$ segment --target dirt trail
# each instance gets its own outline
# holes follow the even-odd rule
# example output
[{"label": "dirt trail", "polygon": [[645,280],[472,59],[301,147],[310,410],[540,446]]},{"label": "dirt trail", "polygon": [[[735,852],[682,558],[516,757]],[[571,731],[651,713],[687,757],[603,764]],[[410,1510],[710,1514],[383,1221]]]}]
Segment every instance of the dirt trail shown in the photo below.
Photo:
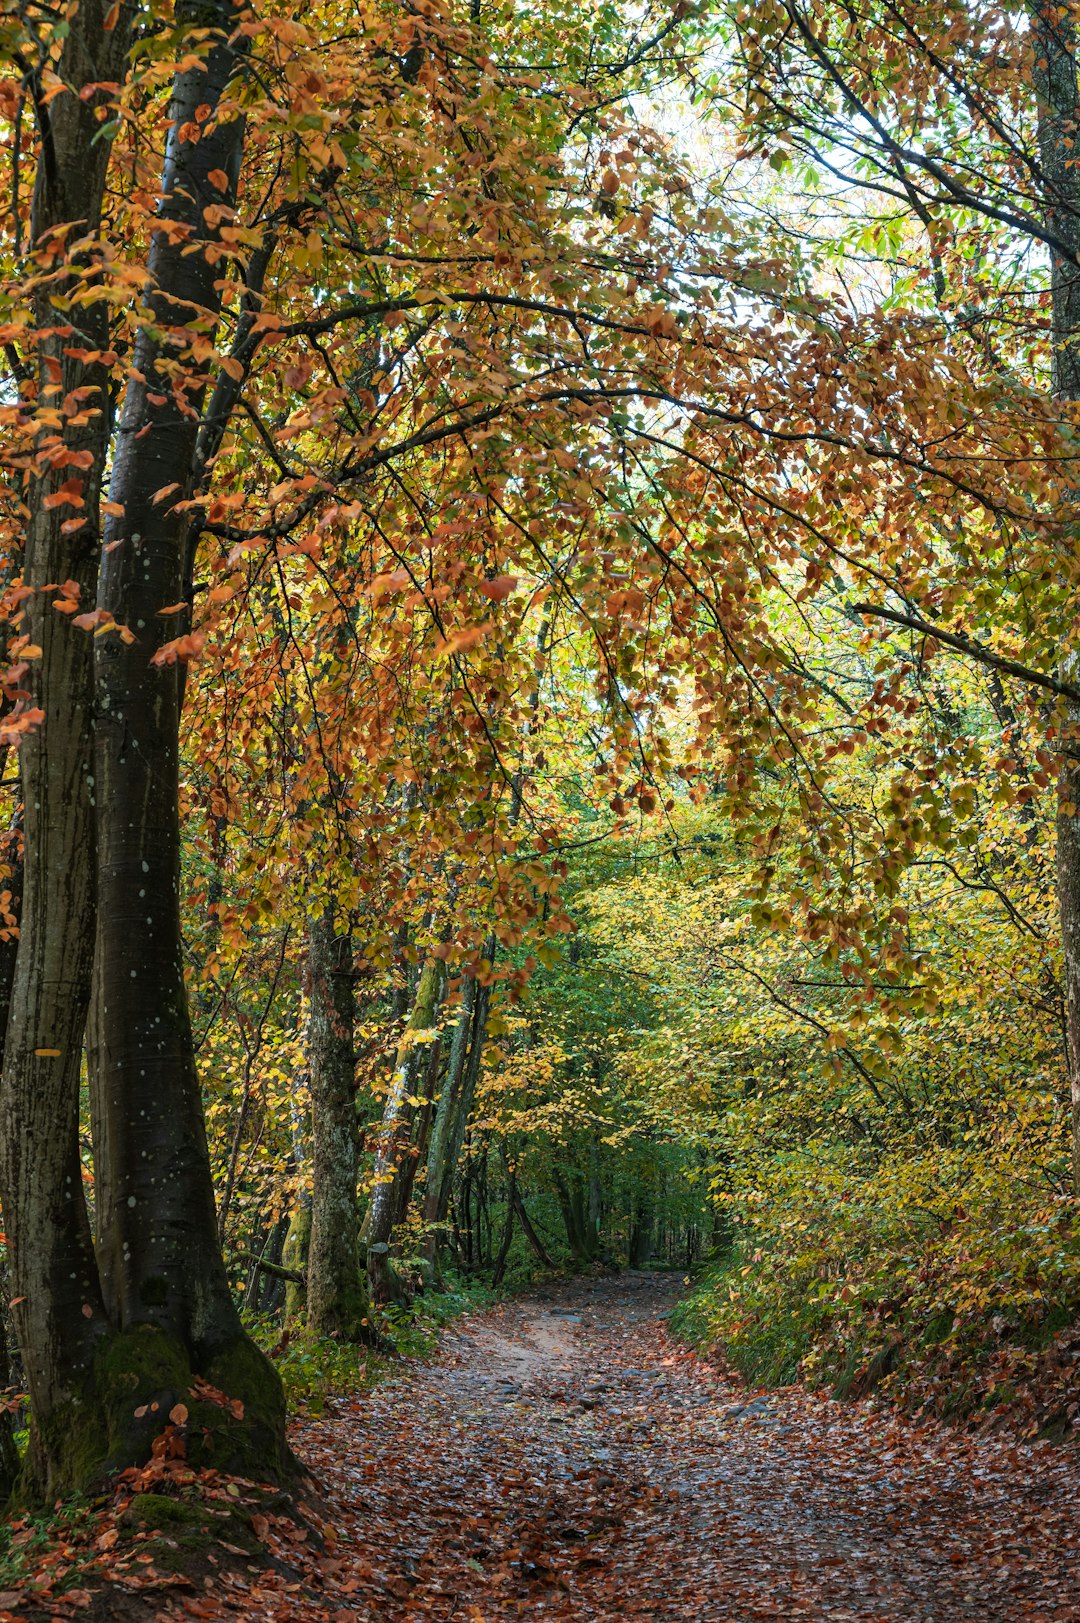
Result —
[{"label": "dirt trail", "polygon": [[1080,1466],[1074,1453],[903,1425],[879,1411],[843,1406],[792,1390],[757,1397],[735,1389],[666,1338],[663,1318],[676,1292],[666,1276],[628,1274],[560,1287],[459,1323],[445,1338],[440,1359],[354,1403],[342,1399],[296,1439],[319,1460],[342,1539],[325,1575],[324,1614],[297,1605],[293,1615],[382,1620],[641,1619],[744,1623],[754,1619],[901,1620],[905,1623],[1080,1621]]}]

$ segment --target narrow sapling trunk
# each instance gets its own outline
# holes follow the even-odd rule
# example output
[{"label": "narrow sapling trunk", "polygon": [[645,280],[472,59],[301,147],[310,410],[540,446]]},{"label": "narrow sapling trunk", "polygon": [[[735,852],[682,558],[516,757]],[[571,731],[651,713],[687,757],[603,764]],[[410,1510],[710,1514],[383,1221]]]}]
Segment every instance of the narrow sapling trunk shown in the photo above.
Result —
[{"label": "narrow sapling trunk", "polygon": [[363,1339],[368,1331],[368,1294],[358,1252],[359,1217],[357,1199],[360,1144],[357,1122],[354,1035],[354,994],[351,937],[336,934],[330,913],[309,921],[309,984],[308,1055],[311,1104],[313,1177],[310,1237],[307,1266],[307,1326],[315,1335],[336,1335],[349,1340]]},{"label": "narrow sapling trunk", "polygon": [[245,130],[226,89],[243,62],[243,41],[229,38],[239,14],[227,0],[205,0],[177,11],[199,40],[215,29],[204,63],[189,66],[174,79],[160,213],[170,228],[154,235],[149,255],[151,320],[137,336],[109,490],[114,510],[99,578],[98,609],[127,631],[98,635],[96,786],[99,865],[100,1085],[97,1095],[110,1162],[107,1205],[100,1215],[100,1253],[107,1306],[123,1335],[112,1362],[117,1381],[136,1381],[136,1390],[182,1391],[196,1375],[244,1404],[241,1420],[204,1402],[192,1416],[189,1453],[209,1431],[208,1462],[263,1477],[288,1470],[282,1389],[276,1372],[243,1331],[221,1257],[212,1182],[182,963],[179,897],[178,745],[183,648],[162,646],[176,635],[176,619],[160,613],[189,595],[192,536],[172,503],[188,497],[206,379],[194,347],[211,334],[220,309],[223,266],[204,219],[234,202]]},{"label": "narrow sapling trunk", "polygon": [[504,1226],[499,1250],[495,1259],[492,1276],[492,1285],[498,1287],[501,1283],[505,1273],[512,1241],[516,1208],[517,1185],[516,1170],[510,1166],[504,1154],[503,1159],[507,1174],[507,1181],[505,1201]]},{"label": "narrow sapling trunk", "polygon": [[[1037,0],[1033,8],[1037,38],[1035,84],[1039,105],[1039,157],[1048,195],[1047,222],[1056,237],[1072,249],[1071,259],[1051,248],[1052,331],[1052,387],[1055,397],[1070,404],[1080,401],[1080,184],[1075,145],[1080,109],[1076,54],[1078,43],[1076,25],[1069,10]],[[1073,1176],[1074,1191],[1080,1196],[1080,707],[1070,704],[1058,779],[1057,850],[1057,888],[1063,949],[1066,1046],[1071,1102]],[[1068,681],[1076,681],[1078,659],[1075,653],[1063,675]],[[1076,490],[1077,524],[1080,529],[1080,489]]]}]

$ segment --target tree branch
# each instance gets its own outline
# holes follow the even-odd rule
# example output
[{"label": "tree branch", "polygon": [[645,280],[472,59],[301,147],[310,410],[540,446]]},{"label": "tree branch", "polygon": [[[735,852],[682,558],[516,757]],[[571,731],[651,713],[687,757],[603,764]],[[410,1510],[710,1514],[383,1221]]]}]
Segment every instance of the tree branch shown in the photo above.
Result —
[{"label": "tree branch", "polygon": [[1018,662],[995,654],[983,645],[961,633],[950,632],[935,624],[876,605],[855,604],[850,611],[854,614],[873,616],[933,638],[988,667],[1058,695],[1080,705],[1080,688],[1051,676],[1034,670]]}]

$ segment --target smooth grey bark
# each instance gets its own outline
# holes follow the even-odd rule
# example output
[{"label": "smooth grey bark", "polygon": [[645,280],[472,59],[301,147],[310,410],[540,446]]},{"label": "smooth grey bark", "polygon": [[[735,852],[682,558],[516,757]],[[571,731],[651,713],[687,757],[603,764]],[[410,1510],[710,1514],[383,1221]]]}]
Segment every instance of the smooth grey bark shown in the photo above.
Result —
[{"label": "smooth grey bark", "polygon": [[[1076,142],[1080,109],[1076,56],[1079,32],[1069,10],[1037,0],[1032,9],[1037,40],[1034,76],[1039,115],[1038,126],[1039,158],[1047,191],[1046,221],[1058,243],[1068,247],[1070,254],[1051,248],[1051,302],[1052,390],[1055,398],[1070,403],[1080,401],[1080,177],[1076,165]],[[1080,706],[1067,701],[1068,726],[1058,779],[1056,882],[1063,950],[1066,1046],[1071,1108],[1071,1136],[1074,1191],[1080,1196]],[[1080,657],[1073,654],[1060,674],[1065,681],[1076,681]]]},{"label": "smooth grey bark", "polygon": [[[135,7],[124,4],[111,30],[104,27],[110,0],[85,0],[70,19],[56,72],[67,88],[38,108],[38,149],[30,237],[59,274],[36,292],[34,352],[26,358],[36,380],[33,405],[48,410],[74,389],[88,390],[79,426],[46,424],[38,431],[36,464],[27,477],[24,582],[30,587],[24,628],[41,651],[24,676],[28,708],[43,712],[42,722],[23,736],[19,754],[25,806],[25,861],[19,945],[14,969],[0,1099],[0,1179],[10,1259],[15,1323],[33,1409],[29,1476],[43,1494],[70,1485],[72,1436],[91,1411],[94,1356],[108,1330],[91,1242],[77,1137],[80,1066],[93,954],[94,878],[91,784],[92,639],[53,607],[56,583],[74,581],[85,608],[93,602],[98,557],[100,485],[109,443],[108,371],[78,355],[108,349],[109,305],[92,301],[80,306],[78,343],[73,344],[53,301],[71,290],[65,275],[64,227],[77,223],[80,237],[99,235],[110,145],[96,113],[108,95],[89,86],[123,80]],[[91,244],[71,271],[70,283],[92,287],[97,250]],[[47,506],[73,478],[82,486],[76,499]]]},{"label": "smooth grey bark", "polygon": [[470,976],[462,987],[460,1008],[452,1033],[446,1075],[436,1108],[429,1142],[422,1214],[428,1233],[425,1243],[429,1260],[434,1260],[438,1244],[438,1226],[446,1224],[453,1168],[450,1162],[450,1152],[468,1056],[474,1004],[477,989],[475,979]]},{"label": "smooth grey bark", "polygon": [[[18,945],[18,925],[21,906],[23,863],[21,815],[17,812],[7,833],[0,842],[0,894],[3,898],[0,919],[4,931],[0,940],[0,1057],[5,1043]],[[0,1414],[0,1502],[6,1501],[15,1488],[20,1468],[19,1452],[15,1442],[13,1416],[6,1408]],[[0,1394],[11,1391],[11,1374],[6,1317],[0,1313]]]},{"label": "smooth grey bark", "polygon": [[531,1221],[519,1187],[514,1188],[514,1205],[523,1233],[541,1264],[550,1269],[555,1268],[555,1263]]},{"label": "smooth grey bark", "polygon": [[[429,1229],[428,1256],[433,1262],[437,1252],[440,1232],[447,1219],[454,1176],[463,1145],[481,1068],[490,1004],[490,986],[470,978],[463,993],[462,1009],[453,1036],[448,1074],[436,1114],[428,1160],[423,1218]],[[482,960],[490,966],[494,960],[496,943],[493,935],[486,938]]]},{"label": "smooth grey bark", "polygon": [[308,952],[309,1008],[307,1029],[312,1131],[312,1201],[307,1263],[307,1327],[317,1335],[362,1339],[368,1328],[368,1295],[358,1249],[359,1215],[357,1197],[360,1145],[356,1108],[355,1009],[351,936],[336,933],[330,913],[309,919]]},{"label": "smooth grey bark", "polygon": [[440,959],[430,958],[424,965],[417,988],[413,1008],[395,1057],[393,1077],[383,1110],[374,1165],[372,1189],[362,1232],[372,1296],[378,1304],[401,1295],[402,1289],[388,1258],[396,1207],[396,1193],[406,1136],[410,1133],[416,1082],[420,1065],[428,1058],[427,1042],[433,1039],[446,968]]},{"label": "smooth grey bark", "polygon": [[96,781],[99,896],[100,1080],[93,1096],[110,1162],[98,1227],[102,1282],[110,1316],[118,1329],[157,1331],[163,1359],[181,1378],[185,1367],[244,1402],[244,1416],[218,1446],[218,1468],[241,1456],[246,1474],[281,1475],[291,1467],[284,1439],[284,1400],[278,1375],[244,1332],[223,1263],[182,960],[180,919],[179,724],[184,664],[161,645],[185,628],[158,611],[187,596],[195,541],[189,519],[157,493],[175,484],[177,501],[190,497],[207,376],[190,352],[192,316],[198,311],[200,335],[212,335],[221,308],[221,272],[204,212],[234,203],[245,135],[242,118],[216,116],[230,81],[243,66],[246,42],[230,34],[241,13],[227,0],[191,0],[178,9],[178,22],[211,39],[203,60],[178,72],[173,84],[160,213],[172,229],[154,234],[149,253],[151,323],[138,331],[113,462],[109,497],[122,516],[110,519],[98,582],[98,607],[129,632],[96,636]]}]

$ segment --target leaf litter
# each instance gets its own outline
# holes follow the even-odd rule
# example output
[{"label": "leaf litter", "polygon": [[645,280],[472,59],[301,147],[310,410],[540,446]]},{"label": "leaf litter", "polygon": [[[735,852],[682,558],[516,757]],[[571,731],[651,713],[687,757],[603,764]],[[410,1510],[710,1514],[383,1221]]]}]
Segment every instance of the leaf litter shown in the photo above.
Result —
[{"label": "leaf litter", "polygon": [[[794,1388],[754,1393],[668,1337],[664,1321],[676,1292],[670,1275],[630,1274],[567,1283],[456,1322],[433,1363],[415,1363],[375,1391],[338,1398],[294,1427],[293,1445],[313,1472],[314,1489],[300,1510],[244,1484],[202,1473],[198,1491],[242,1519],[259,1550],[219,1541],[198,1566],[162,1571],[162,1538],[117,1542],[109,1536],[124,1500],[95,1525],[93,1547],[80,1552],[77,1538],[51,1556],[55,1569],[37,1594],[0,1594],[0,1619],[264,1619],[279,1623],[500,1623],[518,1618],[738,1622],[760,1619],[897,1620],[901,1623],[1080,1623],[1080,1462],[1076,1450],[915,1424],[887,1409],[843,1404]],[[182,1462],[164,1459],[129,1477],[126,1493],[191,1491]],[[63,1591],[64,1563],[80,1582]]]}]

